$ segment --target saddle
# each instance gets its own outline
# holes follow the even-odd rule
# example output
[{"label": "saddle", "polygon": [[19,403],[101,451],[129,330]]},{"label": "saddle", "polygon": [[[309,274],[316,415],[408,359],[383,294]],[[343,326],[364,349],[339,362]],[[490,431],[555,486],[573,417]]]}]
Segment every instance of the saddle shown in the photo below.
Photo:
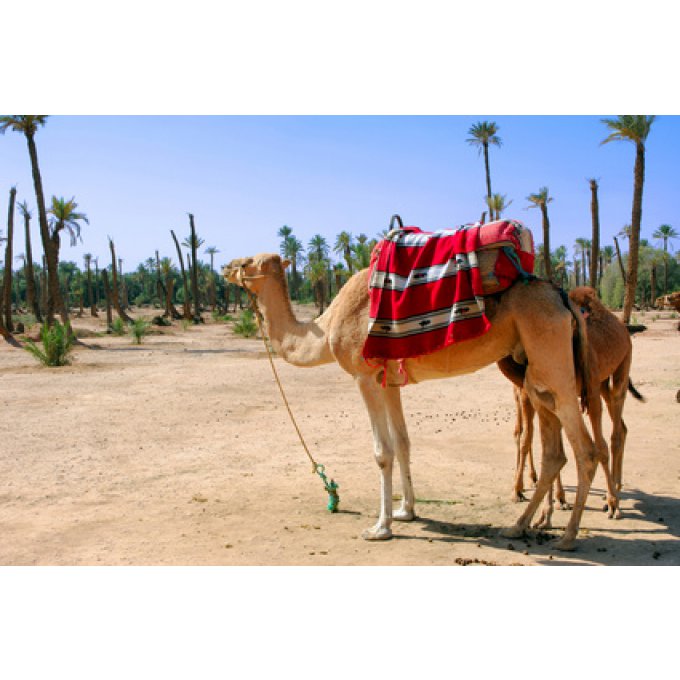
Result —
[{"label": "saddle", "polygon": [[518,221],[509,220],[492,222],[482,226],[478,224],[433,232],[425,232],[416,227],[406,227],[393,230],[376,246],[372,254],[369,278],[369,328],[363,351],[365,359],[404,359],[431,353],[452,344],[477,337],[490,329],[490,323],[485,314],[484,297],[502,292],[520,278],[532,278],[535,256],[531,232]]}]

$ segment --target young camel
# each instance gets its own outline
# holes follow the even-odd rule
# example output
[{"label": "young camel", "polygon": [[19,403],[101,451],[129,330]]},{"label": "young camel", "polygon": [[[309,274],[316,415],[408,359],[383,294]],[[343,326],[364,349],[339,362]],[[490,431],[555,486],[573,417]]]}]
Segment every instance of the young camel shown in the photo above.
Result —
[{"label": "young camel", "polygon": [[[515,285],[498,297],[498,302],[487,299],[487,315],[493,323],[491,329],[480,337],[449,346],[432,354],[405,360],[401,368],[407,375],[409,384],[474,372],[509,355],[529,362],[524,385],[538,413],[543,445],[542,467],[535,494],[515,525],[502,532],[505,537],[521,537],[527,529],[542,499],[566,461],[561,445],[560,431],[563,427],[575,453],[578,471],[578,489],[571,517],[563,536],[556,547],[563,550],[573,549],[586,499],[597,467],[598,455],[579,411],[575,371],[576,359],[587,370],[584,351],[575,358],[572,346],[573,327],[585,343],[585,327],[582,319],[549,283],[534,281],[526,285]],[[362,534],[367,541],[391,538],[393,520],[409,521],[415,518],[410,466],[410,443],[401,403],[400,388],[404,381],[398,362],[388,360],[383,368],[363,359],[362,352],[369,325],[368,269],[358,272],[345,285],[325,313],[314,321],[302,324],[295,318],[288,294],[285,272],[288,263],[275,254],[262,254],[254,257],[235,260],[223,270],[227,280],[248,290],[255,298],[265,321],[272,346],[282,358],[293,365],[307,367],[336,362],[355,379],[368,411],[374,439],[375,458],[381,474],[381,500],[378,522]],[[403,494],[400,509],[392,511],[392,472],[395,455],[400,466]]]},{"label": "young camel", "polygon": [[[607,445],[602,432],[602,410],[600,397],[604,398],[613,426],[611,438],[611,474],[608,466],[603,465],[608,489],[607,499],[610,517],[621,518],[617,495],[622,487],[622,464],[627,428],[622,416],[627,390],[637,399],[645,401],[632,384],[629,376],[632,357],[632,344],[628,330],[600,301],[595,290],[589,287],[581,287],[570,291],[569,298],[582,312],[585,319],[588,336],[588,353],[592,384],[592,394],[588,410],[596,445],[602,452],[599,457],[607,456]],[[524,500],[523,469],[528,458],[531,478],[535,480],[532,449],[534,409],[523,387],[523,369],[507,358],[499,362],[499,368],[514,384],[514,391],[517,410],[517,422],[515,433],[518,454],[514,486],[514,500]],[[555,481],[557,501],[563,506],[567,506],[559,473]]]}]

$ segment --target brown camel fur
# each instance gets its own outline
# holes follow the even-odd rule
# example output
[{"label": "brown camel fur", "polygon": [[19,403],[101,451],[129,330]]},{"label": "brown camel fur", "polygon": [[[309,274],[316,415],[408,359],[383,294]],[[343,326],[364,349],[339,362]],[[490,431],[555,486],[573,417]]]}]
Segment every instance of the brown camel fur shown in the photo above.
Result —
[{"label": "brown camel fur", "polygon": [[[632,344],[626,327],[601,303],[594,288],[581,287],[570,291],[569,298],[581,310],[586,320],[592,396],[588,410],[596,446],[606,453],[607,446],[602,433],[602,409],[600,396],[605,400],[613,425],[611,440],[612,465],[610,475],[608,465],[603,465],[607,481],[609,516],[621,517],[617,495],[622,487],[622,468],[624,448],[627,430],[622,414],[627,391],[631,392],[637,399],[644,400],[632,385],[629,375],[632,358]],[[522,387],[522,367],[518,367],[510,358],[499,362],[500,369],[514,384],[515,399],[517,407],[517,424],[515,430],[517,449],[517,462],[513,496],[515,500],[524,500],[523,472],[526,460],[529,460],[532,481],[535,479],[532,451],[534,409]],[[555,491],[558,502],[566,508],[566,502],[560,476],[557,474]]]},{"label": "brown camel fur", "polygon": [[[429,355],[406,360],[403,364],[409,384],[473,372],[510,355],[521,361],[528,359],[524,385],[537,412],[544,446],[540,476],[533,497],[516,523],[502,533],[509,538],[524,535],[540,503],[566,460],[560,445],[560,431],[564,429],[575,453],[578,471],[578,488],[571,517],[557,548],[572,550],[586,499],[597,467],[598,455],[579,411],[573,345],[573,328],[576,324],[585,349],[585,325],[582,318],[549,283],[534,281],[526,285],[515,285],[486,306],[492,329],[480,337],[456,344]],[[235,260],[223,271],[227,280],[249,290],[255,298],[265,321],[272,346],[284,360],[298,366],[315,366],[335,361],[355,379],[368,411],[374,438],[375,455],[381,478],[381,501],[378,522],[362,534],[367,541],[391,538],[393,520],[409,521],[415,517],[409,458],[410,444],[401,404],[400,387],[404,381],[397,361],[387,361],[384,366],[363,360],[362,351],[368,329],[368,270],[359,271],[346,283],[325,313],[310,323],[301,323],[295,318],[291,306],[284,272],[288,263],[275,254],[263,254],[250,258]],[[395,513],[392,506],[392,472],[395,455],[400,467],[403,491],[401,506]],[[585,351],[579,351],[578,361],[587,371]]]}]

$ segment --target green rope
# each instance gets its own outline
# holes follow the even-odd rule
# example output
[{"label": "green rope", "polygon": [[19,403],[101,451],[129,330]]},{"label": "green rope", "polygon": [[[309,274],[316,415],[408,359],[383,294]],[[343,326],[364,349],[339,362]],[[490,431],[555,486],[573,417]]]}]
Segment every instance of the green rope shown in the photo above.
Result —
[{"label": "green rope", "polygon": [[338,512],[337,511],[340,500],[337,490],[340,486],[331,479],[329,483],[326,475],[324,474],[325,468],[323,465],[315,463],[315,471],[320,477],[324,484],[325,489],[329,495],[329,500],[326,508],[332,513]]}]

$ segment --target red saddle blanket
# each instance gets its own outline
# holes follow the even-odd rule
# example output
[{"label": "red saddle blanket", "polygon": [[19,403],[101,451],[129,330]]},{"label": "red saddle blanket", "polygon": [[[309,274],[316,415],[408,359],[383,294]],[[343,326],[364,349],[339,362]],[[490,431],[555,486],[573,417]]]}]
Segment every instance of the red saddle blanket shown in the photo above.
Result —
[{"label": "red saddle blanket", "polygon": [[[454,343],[478,337],[489,330],[490,324],[484,312],[484,295],[504,290],[519,277],[533,271],[534,254],[530,232],[517,221],[498,221],[483,226],[475,225],[434,232],[423,232],[415,226],[394,230],[376,245],[372,255],[369,278],[370,307],[368,336],[364,344],[363,355],[366,359],[404,359],[432,353]],[[491,265],[480,266],[480,255],[493,251]]]}]

